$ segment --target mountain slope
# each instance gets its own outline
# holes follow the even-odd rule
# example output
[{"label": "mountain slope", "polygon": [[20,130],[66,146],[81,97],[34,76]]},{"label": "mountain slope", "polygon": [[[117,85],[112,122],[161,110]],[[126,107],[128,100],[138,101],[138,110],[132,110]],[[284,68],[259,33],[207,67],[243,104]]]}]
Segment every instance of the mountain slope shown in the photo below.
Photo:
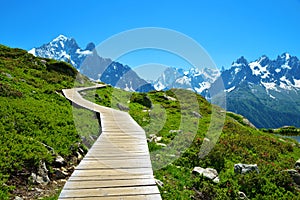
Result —
[{"label": "mountain slope", "polygon": [[[239,199],[240,192],[245,193],[249,199],[296,199],[300,197],[299,191],[295,188],[289,175],[285,169],[293,168],[296,160],[300,157],[299,144],[294,141],[263,132],[247,124],[242,117],[233,113],[227,113],[222,132],[212,151],[204,158],[200,157],[203,144],[208,141],[207,131],[212,120],[221,120],[212,118],[212,105],[201,96],[196,94],[192,91],[179,89],[173,89],[165,91],[154,91],[147,93],[130,93],[109,87],[91,91],[86,91],[85,98],[104,106],[118,107],[119,101],[129,109],[129,113],[144,129],[147,135],[149,149],[153,166],[157,166],[160,161],[170,161],[162,168],[153,172],[160,185],[161,194],[163,199],[197,199],[201,200],[214,199]],[[212,168],[216,170],[220,179],[218,184],[208,178],[192,172],[195,167]],[[236,174],[233,166],[237,163],[257,164],[260,173]],[[215,111],[219,117],[225,111],[215,106]],[[152,106],[145,103],[144,99],[151,100]],[[193,111],[201,114],[200,118],[193,115]],[[196,95],[196,99],[187,98],[191,95]],[[198,130],[193,129],[195,123]],[[189,118],[183,123],[183,118]],[[185,145],[190,138],[190,144]]]},{"label": "mountain slope", "polygon": [[[64,158],[65,178],[72,172],[72,168],[78,161],[78,153],[82,156],[86,147],[80,142],[86,135],[79,135],[80,128],[74,124],[73,112],[80,112],[84,117],[80,120],[95,122],[88,114],[80,109],[73,109],[69,102],[59,93],[60,89],[73,87],[76,79],[80,82],[86,84],[90,84],[87,78],[82,76],[68,63],[35,57],[24,50],[18,49],[13,49],[0,45],[0,154],[0,199],[14,199],[14,195],[28,199],[37,199],[46,195],[55,195],[64,183],[56,175],[59,171],[55,162],[58,155]],[[43,176],[43,184],[37,184],[42,180],[38,176]],[[93,126],[89,126],[89,131],[93,131]]]},{"label": "mountain slope", "polygon": [[227,110],[241,114],[248,118],[255,126],[262,128],[275,128],[287,125],[300,126],[300,62],[297,57],[284,53],[275,60],[270,60],[267,56],[263,56],[253,62],[249,62],[243,57],[239,58],[236,62],[233,63],[230,69],[223,71],[220,78],[223,80],[227,98]]},{"label": "mountain slope", "polygon": [[45,44],[40,47],[32,49],[28,52],[38,57],[51,58],[57,60],[68,62],[76,68],[83,74],[94,80],[99,80],[111,85],[121,88],[133,91],[147,91],[154,90],[151,84],[140,78],[129,66],[121,64],[122,63],[115,62],[108,58],[103,58],[100,56],[98,54],[93,43],[89,43],[85,49],[81,49],[76,42],[75,39],[61,35],[49,42],[50,43]]}]

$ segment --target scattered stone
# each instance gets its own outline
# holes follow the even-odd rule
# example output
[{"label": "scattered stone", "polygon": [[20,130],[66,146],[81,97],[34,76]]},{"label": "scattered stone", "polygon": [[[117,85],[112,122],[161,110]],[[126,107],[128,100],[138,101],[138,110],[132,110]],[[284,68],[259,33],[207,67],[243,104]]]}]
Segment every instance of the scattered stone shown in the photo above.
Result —
[{"label": "scattered stone", "polygon": [[7,73],[3,73],[8,77],[6,78],[12,79],[13,78],[11,74]]},{"label": "scattered stone", "polygon": [[167,147],[167,145],[163,143],[156,143],[158,146]]},{"label": "scattered stone", "polygon": [[169,133],[182,133],[184,131],[180,130],[170,130]]},{"label": "scattered stone", "polygon": [[123,105],[119,103],[117,103],[117,107],[122,111],[129,111],[129,108],[128,107]]},{"label": "scattered stone", "polygon": [[69,174],[59,169],[55,168],[54,171],[54,175],[56,180],[63,179],[65,179],[68,175]]},{"label": "scattered stone", "polygon": [[300,185],[300,175],[298,171],[294,169],[289,169],[287,170],[286,170],[291,176],[296,184],[299,185]]},{"label": "scattered stone", "polygon": [[172,101],[176,101],[177,99],[173,97],[169,96],[168,97],[165,93],[164,95],[164,98],[167,100]]},{"label": "scattered stone", "polygon": [[[279,141],[286,143],[286,141],[284,139],[280,138],[279,137]],[[299,162],[299,164],[300,164],[300,163]]]},{"label": "scattered stone", "polygon": [[48,176],[48,168],[47,170],[45,162],[42,162],[41,160],[37,173],[32,173],[31,176],[33,182],[38,184],[47,185],[50,181],[49,177]]},{"label": "scattered stone", "polygon": [[213,182],[217,183],[221,182],[220,181],[219,177],[217,177],[213,179]]},{"label": "scattered stone", "polygon": [[199,113],[195,111],[192,112],[192,113],[194,117],[198,118],[202,118],[202,115]]},{"label": "scattered stone", "polygon": [[217,170],[216,170],[212,168],[206,168],[196,167],[193,169],[193,173],[195,174],[199,174],[202,175],[207,178],[211,180],[216,183],[218,183],[220,181],[218,177],[218,173]]},{"label": "scattered stone", "polygon": [[13,199],[16,200],[22,200],[24,199],[18,196],[17,196]]},{"label": "scattered stone", "polygon": [[150,134],[148,139],[146,140],[149,142],[155,142],[156,143],[162,140],[162,138],[163,137],[157,136],[154,134]]},{"label": "scattered stone", "polygon": [[203,141],[208,142],[210,142],[210,139],[209,139],[205,137],[203,140]]},{"label": "scattered stone", "polygon": [[155,183],[160,187],[163,187],[164,183],[161,181],[157,179],[155,179]]},{"label": "scattered stone", "polygon": [[41,189],[36,187],[36,188],[33,189],[38,192],[42,192],[45,191]]},{"label": "scattered stone", "polygon": [[156,137],[154,141],[155,142],[157,143],[158,142],[162,140],[162,137],[158,136],[160,137]]},{"label": "scattered stone", "polygon": [[77,153],[77,158],[79,161],[83,159],[83,157],[77,150],[76,155]]},{"label": "scattered stone", "polygon": [[295,164],[295,169],[300,170],[300,159],[298,159]]},{"label": "scattered stone", "polygon": [[249,172],[256,171],[258,174],[259,172],[259,170],[257,164],[244,164],[238,163],[240,164],[235,164],[234,167],[234,172],[240,174],[244,174]]},{"label": "scattered stone", "polygon": [[47,62],[47,61],[42,59],[42,60],[39,61],[43,64],[46,64]]},{"label": "scattered stone", "polygon": [[237,198],[244,200],[248,200],[248,199],[245,193],[240,191],[238,193],[239,197]]},{"label": "scattered stone", "polygon": [[54,165],[57,167],[65,166],[66,164],[66,163],[63,157],[59,155],[55,158]]}]

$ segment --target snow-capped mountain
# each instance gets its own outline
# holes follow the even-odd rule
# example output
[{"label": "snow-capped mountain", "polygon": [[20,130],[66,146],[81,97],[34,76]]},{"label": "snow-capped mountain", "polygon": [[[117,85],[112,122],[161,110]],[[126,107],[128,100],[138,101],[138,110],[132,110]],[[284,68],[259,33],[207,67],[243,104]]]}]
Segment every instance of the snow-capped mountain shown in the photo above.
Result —
[{"label": "snow-capped mountain", "polygon": [[284,53],[275,60],[270,60],[267,56],[263,56],[253,62],[248,63],[248,61],[243,57],[239,58],[236,62],[234,62],[229,70],[225,70],[222,74],[223,82],[224,80],[225,89],[230,92],[234,90],[234,87],[238,86],[244,82],[250,84],[261,85],[267,92],[272,91],[292,90],[295,91],[300,89],[300,63],[297,57],[291,55],[287,53]]},{"label": "snow-capped mountain", "polygon": [[[300,62],[298,58],[287,53],[285,53],[271,61],[267,56],[263,56],[252,62],[248,62],[243,56],[233,63],[230,69],[223,71],[219,79],[222,79],[227,95],[227,110],[235,112],[243,115],[249,119],[254,124],[258,127],[264,127],[271,128],[289,125],[300,126]],[[215,87],[213,83],[211,87]]]},{"label": "snow-capped mountain", "polygon": [[63,35],[59,35],[58,37],[54,39],[50,42],[41,46],[41,47],[31,49],[29,53],[39,57],[50,58],[57,60],[68,62],[76,68],[83,74],[94,80],[99,80],[111,85],[128,90],[133,91],[147,91],[154,90],[151,84],[140,78],[130,67],[117,62],[115,62],[108,58],[103,58],[100,56],[98,54],[93,43],[88,44],[85,49],[81,49],[73,38],[69,38]]},{"label": "snow-capped mountain", "polygon": [[[232,111],[245,116],[257,127],[273,128],[289,125],[300,126],[300,62],[298,58],[287,53],[285,53],[272,60],[266,56],[262,56],[253,62],[249,62],[243,57],[240,58],[233,62],[230,68],[221,72],[209,68],[201,69],[194,67],[188,70],[178,69],[170,67],[166,69],[160,77],[151,84],[142,79],[128,66],[99,56],[93,43],[89,43],[85,49],[81,49],[74,39],[61,35],[52,41],[37,48],[34,48],[28,51],[36,56],[65,61],[70,63],[82,73],[95,80],[99,80],[117,87],[132,91],[166,90],[172,88],[182,88],[192,90],[202,95],[207,98],[210,98],[209,90],[217,94],[218,90],[225,90],[226,96],[227,110]],[[219,88],[222,81],[224,88]]]},{"label": "snow-capped mountain", "polygon": [[85,49],[81,49],[73,38],[69,38],[63,35],[59,35],[57,38],[53,39],[50,43],[42,45],[42,46],[38,48],[33,48],[28,52],[32,54],[39,57],[51,58],[57,60],[68,62],[78,69],[83,61],[88,55],[92,54],[92,50],[96,47],[93,43],[89,43]]},{"label": "snow-capped mountain", "polygon": [[192,90],[196,92],[205,96],[206,96],[207,91],[210,87],[211,84],[220,76],[220,72],[216,69],[212,69],[208,68],[201,69],[194,67],[187,70],[186,70],[170,67],[165,70],[161,76],[153,83],[155,89],[158,90],[166,90],[172,88],[182,88]]}]

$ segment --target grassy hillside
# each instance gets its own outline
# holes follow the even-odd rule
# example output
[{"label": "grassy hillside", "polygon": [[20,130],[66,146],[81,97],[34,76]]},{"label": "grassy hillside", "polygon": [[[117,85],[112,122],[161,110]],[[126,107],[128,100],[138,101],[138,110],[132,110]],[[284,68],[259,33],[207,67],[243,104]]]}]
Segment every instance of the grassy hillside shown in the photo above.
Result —
[{"label": "grassy hillside", "polygon": [[[89,83],[85,77],[77,76],[77,72],[72,66],[66,63],[47,59],[37,58],[23,50],[19,49],[13,49],[0,45],[0,155],[0,199],[7,199],[16,195],[23,196],[34,199],[48,192],[39,192],[34,189],[41,187],[31,182],[30,178],[32,173],[36,173],[41,162],[45,163],[48,170],[50,179],[55,181],[52,172],[54,158],[58,155],[62,156],[68,163],[66,167],[77,163],[71,163],[79,148],[86,149],[81,143],[81,138],[75,127],[71,104],[59,93],[60,89],[74,87],[76,76],[81,84]],[[59,182],[55,184],[50,184],[46,187],[40,189],[40,191],[47,191],[51,194],[56,193],[55,188],[59,188],[63,183]],[[92,114],[78,108],[75,112],[88,116]]]},{"label": "grassy hillside", "polygon": [[[155,177],[164,183],[160,189],[163,199],[237,199],[241,190],[251,199],[299,199],[300,195],[290,176],[283,170],[294,168],[294,162],[300,158],[299,144],[292,140],[279,138],[275,135],[252,128],[238,115],[227,113],[222,133],[213,150],[204,159],[200,156],[202,145],[207,139],[207,131],[210,125],[212,114],[217,117],[213,119],[222,121],[221,117],[226,112],[208,103],[204,98],[189,91],[173,89],[165,92],[131,93],[109,87],[93,91],[86,91],[82,94],[88,99],[103,105],[129,111],[132,116],[145,130],[149,139],[155,136],[158,141],[153,140],[148,143],[154,167],[161,160],[175,159],[167,165],[155,171]],[[62,89],[89,83],[87,79],[77,74],[73,67],[66,63],[47,59],[37,58],[19,49],[13,49],[0,45],[0,174],[0,199],[9,199],[15,196],[22,196],[28,199],[37,199],[42,197],[46,199],[56,199],[60,187],[64,184],[54,177],[54,159],[60,154],[67,162],[66,169],[77,164],[77,153],[89,146],[99,133],[99,127],[94,113],[78,108],[72,108],[71,104],[58,92]],[[41,162],[45,163],[49,171],[48,175],[52,182],[45,187],[32,183],[31,174],[37,172]],[[216,183],[201,176],[192,174],[192,169],[197,166],[205,168],[210,167],[218,171],[220,182]],[[261,173],[235,174],[233,167],[235,163],[257,164]],[[164,154],[165,145],[173,145],[176,139],[175,148]],[[179,147],[187,147],[184,151]],[[217,112],[216,116],[212,110]]]},{"label": "grassy hillside", "polygon": [[[211,119],[212,111],[211,113],[212,106],[205,100],[201,96],[197,95],[197,100],[200,108],[199,112],[203,118],[197,119],[198,123],[198,128],[197,133],[193,141],[181,156],[173,162],[162,168],[155,171],[155,177],[165,184],[160,188],[163,199],[237,199],[240,191],[245,193],[249,199],[300,199],[300,193],[289,174],[283,170],[294,168],[295,161],[300,158],[299,144],[292,140],[280,138],[274,135],[258,130],[247,125],[241,116],[230,113],[226,114],[223,131],[214,149],[205,158],[200,158],[199,154]],[[147,94],[130,93],[109,87],[95,91],[84,92],[85,98],[103,105],[116,108],[120,107],[119,102],[125,107],[129,108],[129,112],[132,116],[146,131],[148,138],[152,133],[162,137],[159,143],[169,144],[179,133],[187,137],[191,134],[187,132],[182,133],[170,130],[178,130],[182,115],[189,115],[181,111],[188,105],[165,97],[170,97],[177,98],[179,93],[181,97],[189,96],[190,91],[178,90],[172,90],[164,92],[151,92]],[[201,176],[192,174],[192,170],[196,165],[205,168],[209,167],[217,170],[219,174],[220,182],[216,183]],[[235,163],[257,164],[261,173],[251,173],[243,175],[233,173]],[[154,152],[157,157],[157,150],[165,147],[153,141],[148,143],[150,151]],[[195,117],[189,116],[191,121],[195,122]],[[161,112],[156,111],[158,104]],[[166,158],[169,155],[158,155]],[[151,104],[147,103],[150,98]]]}]

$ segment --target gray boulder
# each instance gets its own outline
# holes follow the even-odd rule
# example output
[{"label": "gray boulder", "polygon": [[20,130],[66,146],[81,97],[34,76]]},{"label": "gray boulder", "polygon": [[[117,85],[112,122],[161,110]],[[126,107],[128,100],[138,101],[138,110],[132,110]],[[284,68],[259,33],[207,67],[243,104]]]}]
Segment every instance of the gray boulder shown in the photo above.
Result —
[{"label": "gray boulder", "polygon": [[259,170],[257,164],[244,164],[238,163],[240,164],[235,164],[234,167],[234,172],[238,174],[243,174],[248,173],[253,171],[257,171],[255,172],[259,173]]},{"label": "gray boulder", "polygon": [[192,112],[192,113],[194,117],[198,118],[202,118],[202,115],[195,111]]},{"label": "gray boulder", "polygon": [[299,170],[300,168],[300,159],[298,159],[295,164],[295,169]]},{"label": "gray boulder", "polygon": [[199,174],[202,175],[207,178],[213,181],[214,182],[218,183],[219,181],[218,174],[217,170],[216,170],[212,168],[206,168],[196,167],[193,169],[193,173],[195,174]]},{"label": "gray boulder", "polygon": [[289,169],[287,170],[286,170],[290,175],[294,181],[297,185],[300,185],[300,175],[298,171],[294,169]]},{"label": "gray boulder", "polygon": [[164,95],[164,98],[167,100],[172,101],[176,101],[177,99],[173,97],[169,96],[168,97],[165,93]]},{"label": "gray boulder", "polygon": [[57,168],[54,168],[54,175],[56,180],[61,179],[65,179],[68,175],[68,173],[64,171]]},{"label": "gray boulder", "polygon": [[67,165],[66,164],[66,163],[63,157],[59,155],[55,158],[54,165],[55,163],[55,166],[59,167]]},{"label": "gray boulder", "polygon": [[47,185],[50,181],[49,177],[48,176],[48,168],[47,170],[45,162],[42,162],[41,160],[37,173],[32,173],[31,176],[33,182],[38,184]]}]

